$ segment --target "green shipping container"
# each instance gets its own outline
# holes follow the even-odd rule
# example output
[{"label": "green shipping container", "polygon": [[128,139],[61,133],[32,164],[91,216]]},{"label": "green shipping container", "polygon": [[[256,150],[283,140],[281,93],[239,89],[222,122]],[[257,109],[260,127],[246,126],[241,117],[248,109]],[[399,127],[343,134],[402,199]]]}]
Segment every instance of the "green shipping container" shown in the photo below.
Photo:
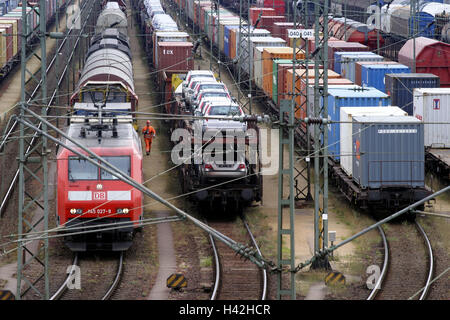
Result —
[{"label": "green shipping container", "polygon": [[[273,59],[273,72],[272,77],[273,81],[272,92],[272,98],[276,105],[278,105],[278,84],[279,86],[278,79],[278,66],[281,64],[293,64],[293,60],[287,59]],[[284,85],[282,84],[281,84],[279,85]]]},{"label": "green shipping container", "polygon": [[[273,81],[272,92],[272,98],[276,105],[278,105],[279,101],[278,100],[278,85],[284,86],[284,83],[279,83],[278,75],[279,76],[278,70],[278,66],[281,64],[292,64],[293,66],[293,60],[287,59],[273,59],[273,72],[272,77]],[[303,60],[298,60],[297,64],[296,62],[296,67],[300,67],[300,62],[304,63],[303,62]],[[310,60],[308,65],[313,66],[314,65],[314,61]]]}]

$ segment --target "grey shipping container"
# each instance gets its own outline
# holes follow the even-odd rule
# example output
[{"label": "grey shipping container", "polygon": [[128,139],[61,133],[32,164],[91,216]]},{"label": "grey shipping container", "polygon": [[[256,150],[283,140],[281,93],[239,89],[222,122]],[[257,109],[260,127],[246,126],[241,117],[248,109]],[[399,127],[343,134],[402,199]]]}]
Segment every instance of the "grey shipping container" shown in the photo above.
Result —
[{"label": "grey shipping container", "polygon": [[386,74],[385,79],[385,83],[386,93],[391,96],[391,104],[399,107],[410,115],[413,115],[413,88],[440,88],[440,78],[434,74],[422,73],[392,73],[390,74]]},{"label": "grey shipping container", "polygon": [[353,161],[353,180],[363,189],[374,189],[398,187],[417,188],[425,186],[424,151],[424,130],[423,123],[411,116],[393,116],[389,117],[371,116],[366,117],[356,116],[353,120],[353,137],[352,141]]}]

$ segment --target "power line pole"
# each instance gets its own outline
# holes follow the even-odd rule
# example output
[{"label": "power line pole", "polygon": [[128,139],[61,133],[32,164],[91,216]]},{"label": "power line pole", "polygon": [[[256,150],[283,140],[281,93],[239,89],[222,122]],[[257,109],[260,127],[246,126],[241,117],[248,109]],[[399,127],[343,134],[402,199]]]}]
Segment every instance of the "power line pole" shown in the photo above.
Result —
[{"label": "power line pole", "polygon": [[[278,270],[290,269],[290,277],[288,283],[284,282],[282,271],[277,276],[277,298],[280,299],[285,296],[293,300],[296,298],[295,275],[295,223],[294,219],[295,213],[295,201],[301,200],[307,202],[313,201],[310,190],[310,182],[309,139],[308,128],[301,119],[296,119],[296,113],[306,118],[308,102],[309,72],[308,57],[308,44],[306,40],[305,53],[305,59],[298,60],[297,57],[300,51],[297,47],[297,41],[302,37],[300,27],[297,23],[297,5],[293,7],[294,33],[288,36],[293,38],[293,55],[292,62],[293,66],[292,91],[287,93],[290,99],[284,99],[280,101],[279,122],[280,120],[279,143],[278,205],[277,264]],[[301,157],[304,156],[304,148],[299,152],[295,150],[295,135],[298,139],[296,145],[306,146],[306,164],[303,170],[297,169],[294,154],[299,153]],[[297,64],[302,67],[303,73],[298,75]],[[283,248],[284,244],[288,246],[289,257]],[[288,164],[284,163],[286,150],[288,155]],[[286,140],[283,131],[287,131],[288,138]],[[297,101],[299,95],[302,99],[298,105]],[[298,185],[306,182],[305,188]],[[305,17],[303,9],[300,16]],[[285,178],[288,182],[287,186],[284,185]],[[302,86],[302,81],[305,81],[305,87]]]},{"label": "power line pole", "polygon": [[[220,63],[220,50],[217,50],[217,65],[212,62],[216,59],[215,53],[214,44],[213,38],[215,33],[217,39],[220,39],[220,0],[217,0],[217,2],[212,1],[211,4],[210,23],[209,30],[211,31],[210,38],[210,70],[217,72],[219,80],[221,78]],[[217,18],[215,24],[214,20],[215,15]],[[219,48],[220,45],[216,46]],[[217,32],[215,32],[216,30],[217,28]]]},{"label": "power line pole", "polygon": [[[328,243],[328,140],[328,125],[323,123],[314,126],[314,224],[315,228],[314,233],[314,255],[326,248]],[[328,37],[328,1],[314,0],[315,8],[315,43],[317,52],[315,59],[314,110],[314,117],[318,119],[328,120]],[[327,257],[321,259],[317,259],[312,265],[313,269],[322,268],[329,269],[330,267]],[[319,84],[322,79],[322,86]]]},{"label": "power line pole", "polygon": [[[20,128],[19,153],[19,180],[18,227],[19,241],[17,263],[17,284],[16,299],[20,299],[31,289],[42,299],[49,299],[49,278],[48,259],[49,255],[48,240],[45,233],[42,242],[36,243],[36,241],[28,242],[23,235],[32,232],[40,231],[39,229],[48,230],[49,201],[48,196],[48,156],[50,152],[47,143],[47,138],[43,136],[39,137],[33,148],[26,153],[25,146],[31,144],[27,136],[33,136],[30,130],[21,123]],[[40,93],[36,96],[35,101],[44,106],[41,110],[41,115],[46,118],[47,92],[47,78],[46,69],[47,65],[46,46],[46,20],[46,8],[47,4],[45,0],[40,0],[38,4],[26,1],[26,5],[22,4],[21,82],[21,107],[20,116],[24,117],[24,108],[29,108],[27,101],[31,94],[27,91],[27,87],[34,82],[38,84],[40,75],[41,80]],[[36,54],[27,41],[35,36],[40,39],[40,52]],[[34,58],[40,60],[41,68],[36,72],[32,72],[27,65],[29,61]],[[24,271],[29,266],[40,273],[34,280],[28,278]],[[39,18],[39,24],[35,29],[26,22],[34,20],[30,17],[34,12]],[[43,123],[40,130],[47,133],[47,126]],[[26,287],[22,293],[22,281]],[[32,9],[27,13],[27,7]],[[43,289],[40,283],[44,282]]]},{"label": "power line pole", "polygon": [[[238,69],[238,82],[240,85],[244,77],[245,72],[243,68],[243,63],[241,62],[247,61],[248,65],[248,92],[247,96],[248,100],[248,110],[251,115],[252,111],[252,85],[251,72],[253,60],[253,56],[250,51],[250,38],[252,34],[252,28],[250,18],[250,8],[251,0],[240,0],[240,5],[239,36],[239,40],[236,44],[237,48],[236,56]],[[247,1],[247,15],[248,23],[244,18],[243,1]],[[239,90],[238,99],[241,102],[241,95]]]},{"label": "power line pole", "polygon": [[[17,284],[16,299],[20,299],[32,290],[42,299],[49,299],[49,270],[48,266],[49,248],[47,235],[49,210],[49,172],[48,157],[52,151],[48,145],[47,125],[43,121],[35,119],[36,123],[32,123],[43,133],[39,134],[19,121],[20,128],[18,180],[19,184],[18,219],[18,246],[17,269]],[[80,40],[84,35],[88,21],[92,24],[98,2],[94,0],[90,0],[88,11],[76,7],[75,17],[71,24],[80,22],[80,28],[69,27],[66,10],[66,24],[68,31],[64,34],[60,32],[48,33],[46,27],[46,0],[41,0],[38,4],[27,3],[22,8],[21,77],[21,104],[19,119],[24,119],[26,112],[31,109],[33,103],[42,105],[40,113],[43,119],[47,117],[50,103],[55,101],[54,97],[62,83],[62,76],[67,76],[69,86],[70,75],[66,71],[70,61],[66,61],[66,67],[61,75],[59,71],[59,61],[56,62],[56,87],[51,95],[46,94],[48,90],[47,72],[51,68],[47,65],[46,44],[46,36],[62,40],[67,46],[69,33],[75,33],[77,38],[74,46],[69,46],[70,52],[65,58],[74,61]],[[38,232],[44,230],[42,240],[27,241],[27,233]],[[29,61],[34,58],[40,62],[41,68],[34,73],[28,67]],[[34,20],[30,16],[34,11],[38,15],[40,24],[33,29],[28,23]],[[40,49],[35,52],[32,43],[28,41],[37,36],[40,40]],[[25,271],[30,266],[34,271],[33,280],[29,279]],[[56,60],[63,48],[57,45]],[[83,4],[83,8],[88,7],[87,2]],[[55,22],[59,23],[59,13]],[[87,17],[81,14],[88,12]],[[84,22],[81,28],[81,18]],[[71,75],[74,79],[74,69]],[[28,13],[27,6],[31,9]],[[25,286],[23,291],[21,285]],[[57,6],[56,10],[61,9]]]},{"label": "power line pole", "polygon": [[410,37],[413,37],[413,68],[412,72],[415,73],[416,71],[416,39],[418,31],[418,20],[417,13],[419,10],[419,1],[415,0],[411,0],[410,5],[410,15],[412,23],[412,29],[409,33]]}]

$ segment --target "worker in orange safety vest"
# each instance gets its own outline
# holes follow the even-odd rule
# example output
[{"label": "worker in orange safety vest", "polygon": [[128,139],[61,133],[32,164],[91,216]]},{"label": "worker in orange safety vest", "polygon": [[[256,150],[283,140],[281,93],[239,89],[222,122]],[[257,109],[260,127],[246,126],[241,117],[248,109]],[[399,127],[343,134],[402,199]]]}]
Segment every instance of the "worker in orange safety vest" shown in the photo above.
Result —
[{"label": "worker in orange safety vest", "polygon": [[147,120],[147,125],[142,129],[142,133],[144,136],[145,143],[146,147],[146,154],[149,155],[151,150],[152,139],[156,136],[156,132],[154,128],[150,125],[150,120]]}]

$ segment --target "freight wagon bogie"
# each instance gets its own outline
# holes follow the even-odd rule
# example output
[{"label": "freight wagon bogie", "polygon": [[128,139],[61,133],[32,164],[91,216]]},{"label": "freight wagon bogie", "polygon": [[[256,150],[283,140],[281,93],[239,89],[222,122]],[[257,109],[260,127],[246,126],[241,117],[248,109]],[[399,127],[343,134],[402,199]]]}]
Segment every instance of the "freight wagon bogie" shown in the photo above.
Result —
[{"label": "freight wagon bogie", "polygon": [[[73,228],[80,235],[66,235],[64,239],[65,244],[70,250],[75,252],[96,251],[126,251],[132,246],[134,234],[136,231],[133,226],[124,227],[123,222],[132,220],[123,218],[120,222],[114,219],[103,219],[100,221],[93,219],[90,221],[83,221],[82,223],[75,221],[70,221],[65,227],[70,230],[62,233],[71,234],[76,232],[69,229]],[[106,227],[99,227],[95,228],[96,225],[109,225],[110,230],[106,231],[102,230]],[[101,231],[94,232],[96,229]]]},{"label": "freight wagon bogie", "polygon": [[435,149],[427,148],[426,155],[426,168],[427,172],[429,172],[433,174],[437,177],[445,181],[450,181],[450,149]]},{"label": "freight wagon bogie", "polygon": [[[414,203],[423,199],[431,194],[430,190],[422,188],[414,188],[406,187],[367,189],[363,189],[356,183],[344,172],[340,166],[330,163],[333,166],[329,173],[329,177],[334,185],[345,197],[348,201],[355,209],[364,211],[381,219]],[[414,219],[415,214],[406,214],[407,219]]]}]

